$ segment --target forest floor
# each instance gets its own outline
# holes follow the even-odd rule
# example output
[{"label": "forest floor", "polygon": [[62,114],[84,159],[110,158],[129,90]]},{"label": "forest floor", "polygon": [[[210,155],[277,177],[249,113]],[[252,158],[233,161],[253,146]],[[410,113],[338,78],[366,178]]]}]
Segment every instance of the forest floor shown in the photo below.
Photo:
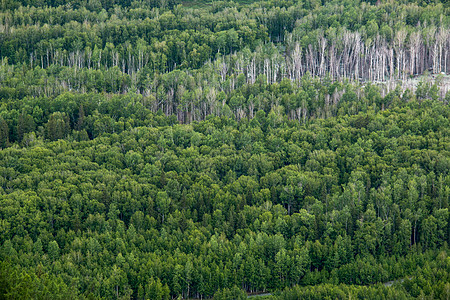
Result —
[{"label": "forest floor", "polygon": [[450,74],[424,74],[407,78],[404,80],[398,80],[376,81],[371,83],[382,87],[383,92],[383,96],[393,90],[400,84],[402,90],[404,91],[408,89],[413,92],[415,92],[419,84],[422,82],[433,84],[436,83],[439,88],[439,95],[441,98],[445,98],[445,96],[450,90]]},{"label": "forest floor", "polygon": [[450,90],[450,75],[448,74],[430,74],[426,75],[422,75],[407,79],[402,84],[403,88],[408,88],[413,91],[415,91],[420,82],[429,82],[432,84],[436,83],[438,86],[440,90],[441,97],[445,97],[446,93]]},{"label": "forest floor", "polygon": [[450,74],[422,74],[424,75],[415,76],[406,80],[406,82],[408,82],[416,86],[422,81],[426,81],[424,82],[430,81],[433,83],[437,82],[435,83],[442,85],[449,85],[450,83]]}]

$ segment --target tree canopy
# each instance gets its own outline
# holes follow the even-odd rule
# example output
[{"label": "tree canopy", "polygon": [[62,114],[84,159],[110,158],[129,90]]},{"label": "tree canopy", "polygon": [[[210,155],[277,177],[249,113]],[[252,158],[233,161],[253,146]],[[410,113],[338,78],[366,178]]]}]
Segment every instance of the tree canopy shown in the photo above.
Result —
[{"label": "tree canopy", "polygon": [[446,299],[450,294],[449,224],[450,178],[450,83],[445,73],[450,73],[449,2],[403,1],[242,1],[238,2],[118,1],[8,1],[0,3],[0,297],[4,299],[42,298],[137,299],[165,299],[186,298],[243,299],[249,294],[270,292],[273,299],[424,298]]}]

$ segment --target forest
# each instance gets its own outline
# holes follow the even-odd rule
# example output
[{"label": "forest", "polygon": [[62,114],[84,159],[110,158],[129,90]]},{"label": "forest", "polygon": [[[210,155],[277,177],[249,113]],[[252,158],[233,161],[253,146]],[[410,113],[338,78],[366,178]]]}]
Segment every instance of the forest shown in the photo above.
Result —
[{"label": "forest", "polygon": [[450,295],[450,7],[449,1],[389,0],[372,1],[302,0],[239,1],[119,0],[2,0],[0,8],[0,299],[246,299],[248,295],[264,294],[259,299],[448,299]]}]

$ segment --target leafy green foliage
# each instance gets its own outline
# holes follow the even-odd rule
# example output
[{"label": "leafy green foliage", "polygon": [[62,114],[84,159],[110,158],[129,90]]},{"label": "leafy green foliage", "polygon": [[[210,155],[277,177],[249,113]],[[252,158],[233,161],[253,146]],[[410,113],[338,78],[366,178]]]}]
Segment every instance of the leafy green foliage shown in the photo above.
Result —
[{"label": "leafy green foliage", "polygon": [[[450,111],[444,76],[426,77],[413,86],[383,84],[421,73],[447,71],[449,24],[448,3],[329,1],[303,1],[217,2],[197,7],[175,1],[2,1],[0,15],[0,267],[0,299],[46,298],[164,299],[187,298],[244,299],[247,293],[274,292],[273,299],[319,298],[448,298],[449,290]],[[385,68],[372,67],[378,56],[388,53]]]},{"label": "leafy green foliage", "polygon": [[[343,284],[367,285],[415,275],[417,269],[432,264],[440,248],[445,258],[448,239],[449,174],[450,164],[447,143],[450,110],[447,105],[437,101],[419,102],[413,101],[376,113],[369,107],[366,112],[300,123],[272,110],[267,116],[260,110],[252,120],[237,121],[224,117],[216,117],[186,125],[172,123],[171,118],[147,113],[146,119],[139,120],[130,112],[105,107],[130,95],[103,101],[91,114],[89,101],[83,104],[85,129],[71,131],[65,138],[53,141],[46,130],[29,133],[21,143],[22,147],[6,147],[1,152],[1,220],[2,259],[21,268],[29,268],[39,263],[43,272],[63,276],[64,282],[86,296],[107,297],[138,296],[164,299],[178,295],[211,297],[219,290],[239,286],[250,292],[281,289],[285,287],[333,282]],[[329,295],[380,292],[399,296],[417,292],[389,290],[349,290],[338,288]],[[78,125],[76,118],[71,122],[68,111],[47,112],[48,117]],[[72,96],[76,108],[85,97]],[[98,121],[108,125],[101,130],[94,130]],[[225,290],[214,297],[235,292]],[[88,135],[80,139],[80,133],[87,130]],[[127,119],[115,113],[130,114]]]}]

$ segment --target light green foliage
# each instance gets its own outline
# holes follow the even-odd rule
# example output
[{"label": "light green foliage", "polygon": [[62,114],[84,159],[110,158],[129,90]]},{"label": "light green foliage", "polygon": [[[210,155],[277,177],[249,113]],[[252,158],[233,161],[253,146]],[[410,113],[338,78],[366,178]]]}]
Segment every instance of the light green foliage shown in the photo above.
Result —
[{"label": "light green foliage", "polygon": [[[238,121],[217,117],[187,125],[170,125],[171,118],[150,114],[153,126],[135,126],[117,133],[102,133],[88,141],[39,139],[35,144],[24,148],[8,147],[0,151],[2,192],[0,196],[2,223],[2,259],[26,273],[35,272],[32,267],[40,263],[39,272],[63,276],[76,285],[79,294],[97,297],[141,297],[148,298],[193,297],[197,295],[223,297],[239,292],[234,286],[248,292],[282,290],[287,287],[326,283],[365,285],[413,276],[419,268],[433,267],[439,250],[445,255],[448,242],[448,216],[449,156],[445,138],[448,134],[448,107],[437,100],[417,108],[417,101],[377,112],[364,112],[302,123],[280,115],[275,127],[261,110],[253,120]],[[411,295],[429,291],[422,285],[409,287],[405,281],[405,290],[393,291],[379,287],[367,290],[344,286],[334,286],[337,290],[329,293],[389,293]],[[429,280],[438,295],[445,295],[445,287]],[[252,142],[242,147],[242,135],[246,135]],[[86,119],[103,117],[86,112]],[[445,268],[438,280],[445,280]],[[40,279],[30,277],[38,285]],[[413,125],[418,121],[427,126]],[[307,293],[293,290],[288,293]],[[370,133],[365,127],[375,128]]]},{"label": "light green foliage", "polygon": [[[431,298],[446,299],[450,295],[449,222],[450,178],[450,121],[449,94],[442,94],[447,76],[425,76],[415,87],[386,87],[379,82],[408,78],[432,68],[433,73],[448,72],[449,3],[397,1],[362,2],[348,1],[218,1],[198,7],[172,0],[106,1],[7,0],[0,3],[0,299],[189,299],[193,298],[244,299],[247,293],[273,293],[272,298],[291,299],[380,299]],[[391,288],[382,284],[399,279]]]}]

